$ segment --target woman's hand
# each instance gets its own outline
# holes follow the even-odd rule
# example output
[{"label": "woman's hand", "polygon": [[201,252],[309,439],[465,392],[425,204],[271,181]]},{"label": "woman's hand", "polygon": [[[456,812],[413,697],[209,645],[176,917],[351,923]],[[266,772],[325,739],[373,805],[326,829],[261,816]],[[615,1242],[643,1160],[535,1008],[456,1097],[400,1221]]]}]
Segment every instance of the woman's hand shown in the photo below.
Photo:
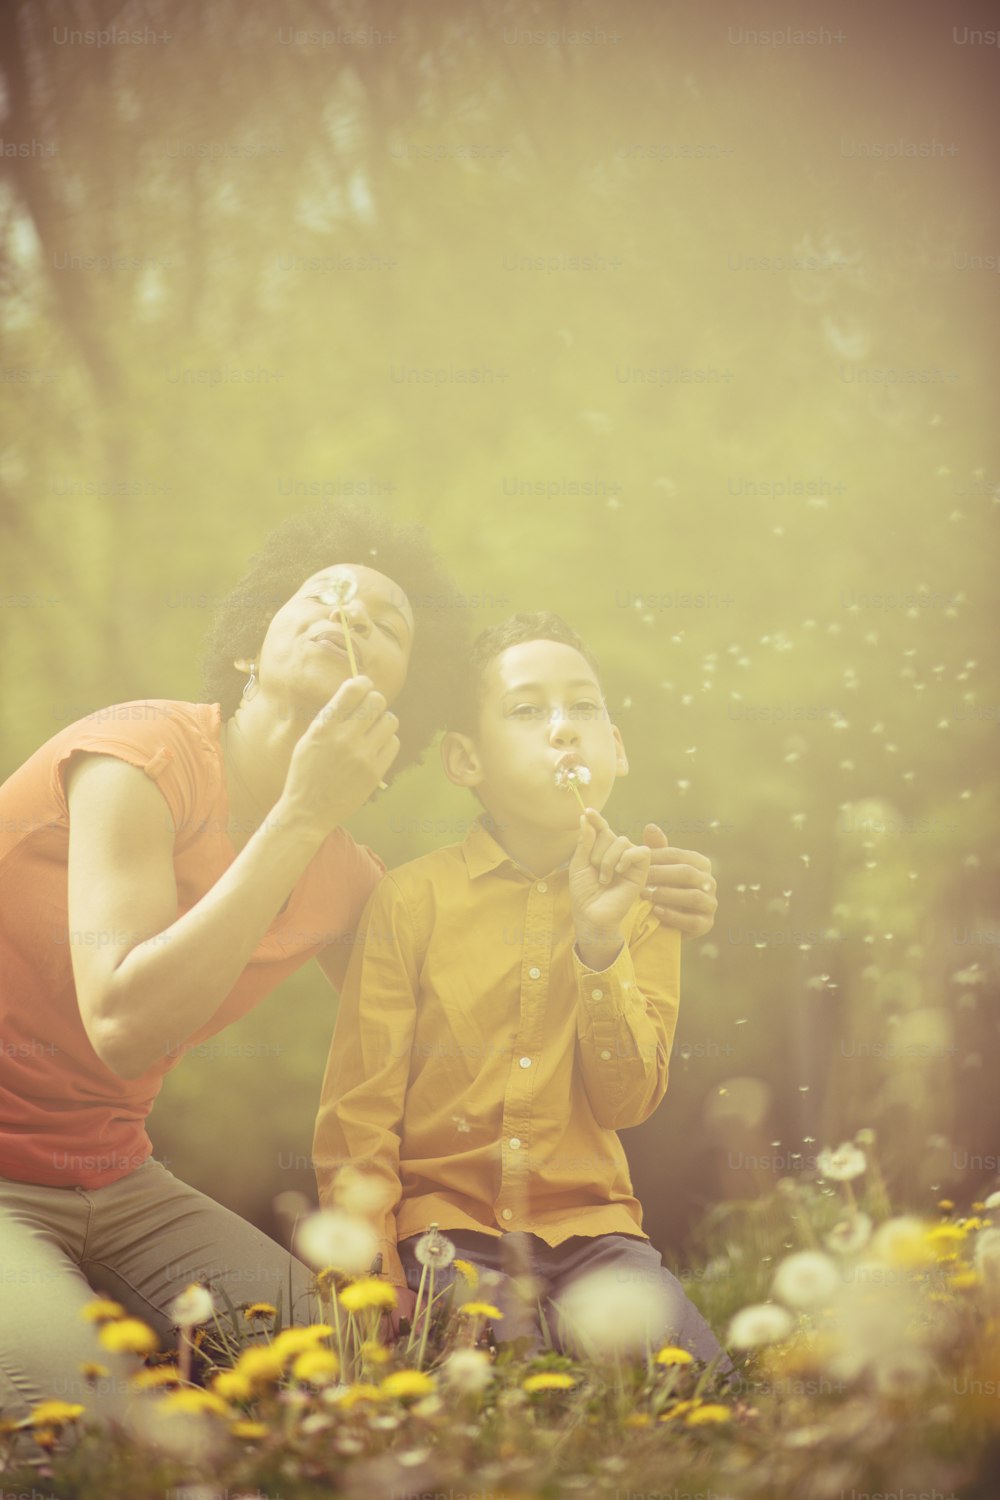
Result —
[{"label": "woman's hand", "polygon": [[612,963],[622,944],[621,923],[635,902],[645,884],[650,864],[650,850],[644,846],[632,844],[626,836],[616,836],[597,809],[589,808],[581,817],[579,842],[569,865],[569,884],[572,917],[576,931],[578,953],[587,967],[600,971]]},{"label": "woman's hand", "polygon": [[652,851],[650,868],[643,895],[654,903],[653,914],[663,924],[677,929],[686,937],[703,937],[712,929],[718,909],[716,882],[711,873],[711,860],[698,852],[669,847],[668,837],[656,824],[650,823],[644,827],[644,842]]},{"label": "woman's hand", "polygon": [[283,792],[275,812],[279,820],[286,815],[317,829],[323,837],[364,805],[396,758],[400,747],[397,716],[388,710],[386,699],[367,676],[357,676],[345,681],[300,737],[292,754]]}]

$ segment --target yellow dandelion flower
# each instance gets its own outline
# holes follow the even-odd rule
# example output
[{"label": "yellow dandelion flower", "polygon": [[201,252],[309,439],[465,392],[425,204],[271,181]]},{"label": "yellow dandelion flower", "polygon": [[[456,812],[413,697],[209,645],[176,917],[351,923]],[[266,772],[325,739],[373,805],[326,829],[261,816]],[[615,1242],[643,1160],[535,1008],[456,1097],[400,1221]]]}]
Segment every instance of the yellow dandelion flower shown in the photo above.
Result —
[{"label": "yellow dandelion flower", "polygon": [[296,1357],[292,1367],[292,1372],[296,1380],[317,1384],[327,1383],[336,1379],[340,1368],[339,1359],[332,1351],[324,1348],[313,1348],[302,1353]]},{"label": "yellow dandelion flower", "polygon": [[332,1291],[349,1284],[350,1278],[345,1273],[334,1267],[327,1267],[315,1272],[315,1283],[318,1294],[322,1300],[328,1300]]},{"label": "yellow dandelion flower", "polygon": [[253,1384],[246,1372],[239,1369],[228,1369],[218,1373],[212,1383],[212,1390],[224,1400],[235,1402],[250,1400],[253,1393]]},{"label": "yellow dandelion flower", "polygon": [[988,1221],[974,1215],[961,1221],[960,1226],[966,1233],[976,1230],[985,1226]]},{"label": "yellow dandelion flower", "polygon": [[57,1439],[57,1432],[52,1428],[38,1428],[33,1430],[33,1434],[36,1444],[44,1450],[51,1451],[55,1447]]},{"label": "yellow dandelion flower", "polygon": [[939,1245],[950,1248],[963,1240],[966,1232],[964,1228],[958,1225],[945,1223],[929,1227],[925,1234],[926,1242],[935,1247]]},{"label": "yellow dandelion flower", "polygon": [[138,1319],[126,1318],[117,1321],[104,1323],[101,1327],[98,1335],[101,1345],[110,1352],[147,1355],[157,1351],[159,1344],[157,1336],[147,1324]]},{"label": "yellow dandelion flower", "polygon": [[953,1210],[955,1205],[953,1201],[945,1198],[938,1201],[937,1207],[944,1212],[949,1212]]},{"label": "yellow dandelion flower", "polygon": [[697,1404],[692,1400],[685,1400],[675,1404],[667,1411],[660,1416],[660,1421],[670,1421],[692,1409]]},{"label": "yellow dandelion flower", "polygon": [[974,1213],[981,1213],[986,1209],[986,1205],[985,1201],[975,1201],[970,1205]]},{"label": "yellow dandelion flower", "polygon": [[390,1351],[381,1343],[371,1340],[366,1340],[360,1346],[359,1352],[362,1360],[366,1363],[375,1365],[387,1363],[391,1359]]},{"label": "yellow dandelion flower", "polygon": [[632,1413],[624,1418],[624,1426],[631,1428],[643,1428],[649,1426],[652,1420],[648,1413]]},{"label": "yellow dandelion flower", "polygon": [[244,1310],[244,1318],[248,1321],[269,1318],[274,1318],[277,1314],[277,1308],[271,1304],[264,1302],[251,1303]]},{"label": "yellow dandelion flower", "polygon": [[686,1425],[697,1425],[728,1422],[731,1418],[731,1410],[720,1404],[713,1404],[709,1403],[697,1407],[686,1414],[685,1419]]},{"label": "yellow dandelion flower", "polygon": [[435,1390],[434,1379],[423,1371],[404,1369],[390,1374],[381,1381],[379,1389],[381,1395],[389,1399],[396,1399],[429,1395]]},{"label": "yellow dandelion flower", "polygon": [[163,1410],[226,1416],[231,1415],[228,1403],[215,1392],[196,1388],[172,1391],[163,1397],[161,1405]]},{"label": "yellow dandelion flower", "polygon": [[30,1416],[31,1426],[35,1428],[60,1428],[67,1423],[76,1422],[85,1410],[84,1405],[55,1400],[47,1400],[33,1406]]},{"label": "yellow dandelion flower", "polygon": [[674,1346],[664,1346],[655,1357],[657,1363],[667,1366],[678,1366],[693,1363],[693,1357],[690,1352],[682,1348]]},{"label": "yellow dandelion flower", "polygon": [[95,1362],[81,1362],[78,1367],[87,1382],[91,1383],[99,1379],[107,1377],[111,1374],[108,1367],[103,1364]]},{"label": "yellow dandelion flower", "polygon": [[249,1420],[238,1420],[230,1424],[230,1431],[234,1436],[248,1440],[264,1439],[268,1434],[268,1430],[265,1424]]},{"label": "yellow dandelion flower", "polygon": [[355,1313],[370,1308],[395,1308],[397,1304],[397,1295],[393,1286],[376,1278],[362,1278],[345,1287],[339,1292],[339,1299],[342,1305],[348,1312]]},{"label": "yellow dandelion flower", "polygon": [[282,1331],[273,1341],[270,1347],[273,1352],[283,1363],[306,1351],[314,1348],[333,1331],[327,1324],[317,1324],[304,1327],[293,1327]]},{"label": "yellow dandelion flower", "polygon": [[492,1304],[480,1301],[468,1301],[460,1306],[457,1310],[460,1315],[469,1316],[479,1316],[499,1319],[504,1316],[498,1308]]},{"label": "yellow dandelion flower", "polygon": [[577,1383],[574,1377],[564,1372],[547,1371],[532,1375],[522,1381],[522,1389],[530,1393],[546,1390],[566,1390],[574,1387]]},{"label": "yellow dandelion flower", "polygon": [[453,1262],[454,1267],[473,1290],[478,1288],[480,1278],[478,1268],[470,1262],[457,1257]]},{"label": "yellow dandelion flower", "polygon": [[964,1269],[953,1274],[949,1279],[948,1283],[953,1289],[962,1290],[980,1285],[980,1278],[977,1272],[971,1269]]},{"label": "yellow dandelion flower", "polygon": [[253,1385],[265,1385],[278,1382],[283,1372],[283,1360],[270,1345],[243,1350],[235,1370]]},{"label": "yellow dandelion flower", "polygon": [[178,1385],[180,1381],[180,1375],[176,1366],[167,1364],[138,1371],[131,1378],[131,1384],[133,1388],[142,1390],[159,1388],[171,1385]]},{"label": "yellow dandelion flower", "polygon": [[81,1309],[81,1316],[89,1322],[102,1323],[125,1317],[125,1311],[122,1305],[110,1299],[99,1298],[87,1302]]},{"label": "yellow dandelion flower", "polygon": [[346,1408],[350,1408],[363,1401],[379,1401],[383,1394],[378,1387],[369,1383],[359,1382],[349,1387],[339,1399],[337,1404]]}]

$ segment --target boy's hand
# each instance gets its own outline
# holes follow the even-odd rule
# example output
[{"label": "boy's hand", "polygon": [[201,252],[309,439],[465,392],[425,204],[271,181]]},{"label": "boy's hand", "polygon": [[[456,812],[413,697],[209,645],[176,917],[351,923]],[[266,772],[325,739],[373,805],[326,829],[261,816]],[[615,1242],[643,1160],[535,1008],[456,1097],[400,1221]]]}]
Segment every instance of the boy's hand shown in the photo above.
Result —
[{"label": "boy's hand", "polygon": [[582,961],[591,969],[602,970],[613,962],[622,945],[621,923],[640,893],[648,877],[651,851],[643,845],[634,845],[624,836],[615,836],[604,818],[590,807],[581,817],[579,842],[569,865],[569,885],[573,920],[577,936],[577,950]]},{"label": "boy's hand", "polygon": [[679,930],[684,937],[703,937],[712,929],[718,909],[715,880],[711,872],[711,860],[698,852],[669,847],[667,835],[653,822],[644,827],[645,844],[652,849],[651,863],[644,895],[654,903],[653,914],[661,923]]}]

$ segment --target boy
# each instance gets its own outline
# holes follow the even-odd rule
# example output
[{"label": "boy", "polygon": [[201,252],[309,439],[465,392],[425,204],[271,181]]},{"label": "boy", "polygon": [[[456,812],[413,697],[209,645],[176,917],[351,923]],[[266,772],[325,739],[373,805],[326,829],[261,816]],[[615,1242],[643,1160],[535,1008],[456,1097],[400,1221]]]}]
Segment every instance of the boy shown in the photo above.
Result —
[{"label": "boy", "polygon": [[[398,1316],[411,1314],[421,1271],[415,1243],[435,1222],[469,1263],[499,1273],[508,1234],[545,1294],[545,1315],[560,1346],[560,1300],[582,1274],[601,1267],[617,1282],[641,1282],[649,1304],[660,1309],[650,1338],[680,1343],[698,1357],[732,1369],[709,1328],[644,1235],[618,1131],[648,1119],[664,1095],[678,1008],[680,936],[654,919],[642,900],[651,851],[613,834],[599,812],[628,764],[621,734],[608,718],[594,659],[576,633],[555,614],[519,615],[482,633],[473,646],[463,701],[440,747],[450,781],[473,791],[485,810],[464,841],[412,861],[385,876],[366,908],[348,968],[322,1092],[313,1150],[322,1205],[339,1200],[336,1173],[349,1162],[375,1177],[385,1193],[375,1218],[385,1274],[398,1290]],[[510,1340],[525,1329],[509,1278],[502,1277],[495,1298],[506,1316],[499,1337]],[[569,767],[585,768],[578,784],[588,811],[560,781]],[[448,1267],[435,1280],[440,1289],[455,1272]]]}]

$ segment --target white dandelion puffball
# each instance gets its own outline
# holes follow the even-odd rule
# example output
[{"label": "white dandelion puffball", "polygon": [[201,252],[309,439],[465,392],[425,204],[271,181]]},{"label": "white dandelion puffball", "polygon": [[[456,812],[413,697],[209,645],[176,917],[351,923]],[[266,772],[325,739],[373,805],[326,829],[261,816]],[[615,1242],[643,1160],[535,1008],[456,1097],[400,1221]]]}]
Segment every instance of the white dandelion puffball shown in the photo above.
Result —
[{"label": "white dandelion puffball", "polygon": [[333,1189],[336,1206],[349,1216],[357,1216],[363,1219],[369,1219],[388,1210],[393,1197],[393,1190],[381,1175],[358,1168],[348,1163],[337,1172]]},{"label": "white dandelion puffball", "polygon": [[834,1152],[828,1148],[820,1152],[817,1159],[817,1168],[820,1175],[832,1181],[849,1181],[863,1174],[867,1168],[867,1162],[863,1152],[850,1142],[844,1142]]},{"label": "white dandelion puffball", "polygon": [[568,789],[574,785],[588,786],[593,778],[590,768],[577,757],[563,757],[556,769],[554,774],[556,786],[561,789]]},{"label": "white dandelion puffball", "polygon": [[980,1274],[1000,1283],[1000,1229],[992,1227],[981,1230],[976,1238],[974,1250],[974,1264]]},{"label": "white dandelion puffball", "polygon": [[488,1355],[481,1350],[467,1348],[455,1350],[446,1360],[442,1369],[442,1375],[446,1385],[459,1393],[477,1394],[488,1386],[493,1377],[493,1368]]},{"label": "white dandelion puffball", "polygon": [[420,1264],[429,1268],[438,1269],[447,1267],[455,1259],[455,1245],[450,1239],[439,1231],[436,1225],[432,1225],[428,1231],[415,1241],[414,1254]]},{"label": "white dandelion puffball", "polygon": [[613,1358],[643,1354],[648,1346],[664,1343],[683,1323],[683,1312],[665,1286],[636,1278],[623,1280],[620,1271],[602,1267],[575,1280],[559,1298],[555,1306],[561,1336],[579,1353],[596,1358]]},{"label": "white dandelion puffball", "polygon": [[372,1227],[365,1221],[336,1210],[320,1210],[301,1221],[296,1236],[296,1251],[304,1261],[317,1270],[331,1267],[350,1275],[357,1275],[367,1273],[378,1250],[377,1237]]},{"label": "white dandelion puffball", "polygon": [[169,1304],[168,1315],[173,1326],[180,1328],[188,1328],[208,1322],[214,1316],[215,1310],[212,1294],[204,1287],[196,1283],[192,1283]]},{"label": "white dandelion puffball", "polygon": [[772,1294],[790,1308],[803,1309],[811,1308],[829,1301],[840,1284],[840,1274],[834,1261],[822,1252],[806,1250],[786,1257],[777,1268],[772,1285]]},{"label": "white dandelion puffball", "polygon": [[848,1219],[839,1221],[825,1236],[825,1242],[828,1248],[841,1255],[853,1255],[867,1244],[872,1232],[872,1220],[866,1213],[858,1212]]},{"label": "white dandelion puffball", "polygon": [[324,584],[320,595],[322,602],[331,605],[343,606],[355,597],[358,585],[354,575],[344,568],[335,568],[331,572]]},{"label": "white dandelion puffball", "polygon": [[738,1349],[750,1349],[782,1340],[790,1334],[794,1326],[794,1319],[786,1308],[769,1304],[753,1304],[742,1309],[731,1319],[726,1342]]},{"label": "white dandelion puffball", "polygon": [[1000,1191],[991,1193],[984,1201],[984,1208],[990,1210],[1000,1208]]}]

